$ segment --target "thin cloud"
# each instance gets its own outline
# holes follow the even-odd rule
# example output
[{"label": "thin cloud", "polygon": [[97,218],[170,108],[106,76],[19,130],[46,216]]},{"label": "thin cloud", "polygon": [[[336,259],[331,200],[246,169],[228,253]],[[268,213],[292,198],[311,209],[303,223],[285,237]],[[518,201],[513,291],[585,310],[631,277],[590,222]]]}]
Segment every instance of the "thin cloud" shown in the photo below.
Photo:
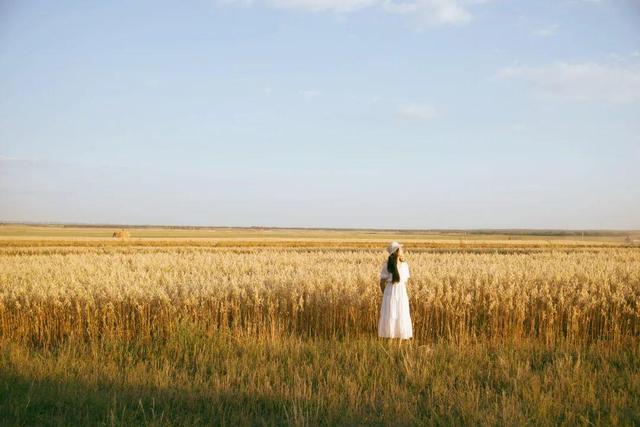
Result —
[{"label": "thin cloud", "polygon": [[10,156],[0,155],[0,163],[4,163],[6,167],[22,167],[28,165],[32,165],[43,164],[42,160],[39,160],[35,158],[22,157],[18,157]]},{"label": "thin cloud", "polygon": [[429,105],[421,104],[406,104],[408,105],[401,106],[398,111],[399,116],[404,118],[409,119],[424,121],[429,121],[435,118],[437,114],[435,108]]},{"label": "thin cloud", "polygon": [[377,0],[268,0],[266,3],[275,8],[288,9],[295,9],[313,12],[325,12],[348,13],[370,7],[377,3]]},{"label": "thin cloud", "polygon": [[635,61],[626,63],[600,63],[594,62],[574,63],[562,62],[541,66],[520,66],[506,67],[498,72],[499,76],[506,79],[516,79],[524,81],[537,91],[541,95],[580,101],[604,101],[614,103],[624,103],[640,101],[640,63]]},{"label": "thin cloud", "polygon": [[463,1],[459,0],[409,0],[405,1],[399,0],[216,0],[219,5],[238,5],[242,6],[263,5],[274,9],[295,10],[310,12],[327,12],[343,15],[367,9],[376,9],[390,14],[405,15],[417,20],[419,24],[430,27],[445,25],[456,25],[465,24],[471,21],[473,16],[468,7],[488,3],[488,1],[470,0]]},{"label": "thin cloud", "polygon": [[382,5],[382,9],[388,13],[408,15],[417,18],[418,22],[426,26],[453,25],[466,24],[472,20],[472,15],[458,0],[417,0],[408,2],[385,1]]},{"label": "thin cloud", "polygon": [[559,27],[557,24],[551,26],[537,29],[532,32],[533,35],[539,37],[548,37],[552,36],[556,34]]},{"label": "thin cloud", "polygon": [[307,98],[310,98],[319,96],[322,93],[318,90],[312,89],[305,89],[307,90],[302,90],[298,91],[298,94]]}]

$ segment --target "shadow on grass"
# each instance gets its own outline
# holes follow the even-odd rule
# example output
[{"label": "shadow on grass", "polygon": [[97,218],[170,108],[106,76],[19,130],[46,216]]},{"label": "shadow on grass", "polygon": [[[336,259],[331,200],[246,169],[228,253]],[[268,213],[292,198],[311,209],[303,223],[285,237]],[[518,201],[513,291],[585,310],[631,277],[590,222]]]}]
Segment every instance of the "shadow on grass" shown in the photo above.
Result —
[{"label": "shadow on grass", "polygon": [[102,383],[94,385],[53,379],[31,379],[0,368],[0,424],[13,426],[126,425],[138,426],[153,425],[257,425],[328,425],[381,424],[371,420],[367,420],[349,412],[347,408],[327,408],[317,401],[291,400],[275,397],[260,396],[243,393],[226,394],[186,391],[170,388],[166,389]]}]

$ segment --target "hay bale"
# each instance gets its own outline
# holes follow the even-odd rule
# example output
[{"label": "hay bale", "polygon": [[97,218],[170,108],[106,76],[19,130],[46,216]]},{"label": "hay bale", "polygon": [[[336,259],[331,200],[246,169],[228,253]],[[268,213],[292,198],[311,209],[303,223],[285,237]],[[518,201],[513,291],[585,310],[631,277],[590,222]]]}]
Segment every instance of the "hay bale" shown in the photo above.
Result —
[{"label": "hay bale", "polygon": [[112,235],[112,237],[115,238],[125,239],[130,237],[130,235],[129,231],[123,229],[115,231]]}]

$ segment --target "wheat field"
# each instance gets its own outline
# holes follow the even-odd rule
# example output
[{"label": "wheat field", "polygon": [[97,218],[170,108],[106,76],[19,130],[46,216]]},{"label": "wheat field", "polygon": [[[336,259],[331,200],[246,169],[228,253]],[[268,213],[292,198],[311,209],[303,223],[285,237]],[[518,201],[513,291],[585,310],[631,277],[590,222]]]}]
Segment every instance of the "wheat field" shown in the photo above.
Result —
[{"label": "wheat field", "polygon": [[[296,334],[332,337],[375,334],[380,296],[376,278],[385,254],[369,251],[295,251],[285,249],[220,251],[166,249],[158,252],[54,254],[4,257],[0,271],[0,326],[3,337],[47,345],[68,336],[83,336],[89,339],[111,336],[151,338],[167,335],[181,319],[196,320],[207,328],[257,334]],[[561,339],[576,341],[633,337],[640,333],[640,252],[636,250],[609,250],[570,252],[547,251],[531,254],[409,253],[408,258],[413,274],[409,287],[412,318],[416,325],[415,339],[431,341],[441,339],[460,341],[497,337],[523,338],[532,337],[551,342]]]},{"label": "wheat field", "polygon": [[0,338],[3,342],[1,411],[15,424],[209,425],[428,424],[630,425],[640,422],[638,398],[640,394],[640,249],[609,241],[470,240],[407,238],[407,258],[412,276],[407,284],[415,339],[402,343],[377,338],[377,322],[381,293],[377,283],[380,267],[385,260],[384,239],[320,237],[295,238],[290,235],[269,239],[243,238],[212,241],[149,239],[115,241],[98,238],[4,237],[0,246]]}]

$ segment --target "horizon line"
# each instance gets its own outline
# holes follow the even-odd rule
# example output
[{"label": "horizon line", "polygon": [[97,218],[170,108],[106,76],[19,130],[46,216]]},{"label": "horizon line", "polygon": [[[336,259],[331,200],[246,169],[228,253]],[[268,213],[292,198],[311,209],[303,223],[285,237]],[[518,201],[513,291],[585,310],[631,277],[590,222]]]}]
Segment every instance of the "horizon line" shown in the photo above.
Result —
[{"label": "horizon line", "polygon": [[169,229],[173,228],[180,229],[264,229],[287,230],[297,230],[360,231],[391,232],[425,232],[429,233],[438,232],[471,232],[480,234],[484,233],[501,232],[506,234],[519,232],[584,233],[639,233],[640,229],[604,228],[528,228],[524,227],[496,228],[485,227],[477,228],[383,228],[367,227],[363,228],[343,227],[299,226],[275,226],[261,225],[239,226],[211,225],[191,225],[187,224],[179,225],[157,224],[113,223],[89,222],[66,222],[44,221],[22,221],[0,220],[0,225],[51,226],[74,227],[113,228],[158,228]]}]

